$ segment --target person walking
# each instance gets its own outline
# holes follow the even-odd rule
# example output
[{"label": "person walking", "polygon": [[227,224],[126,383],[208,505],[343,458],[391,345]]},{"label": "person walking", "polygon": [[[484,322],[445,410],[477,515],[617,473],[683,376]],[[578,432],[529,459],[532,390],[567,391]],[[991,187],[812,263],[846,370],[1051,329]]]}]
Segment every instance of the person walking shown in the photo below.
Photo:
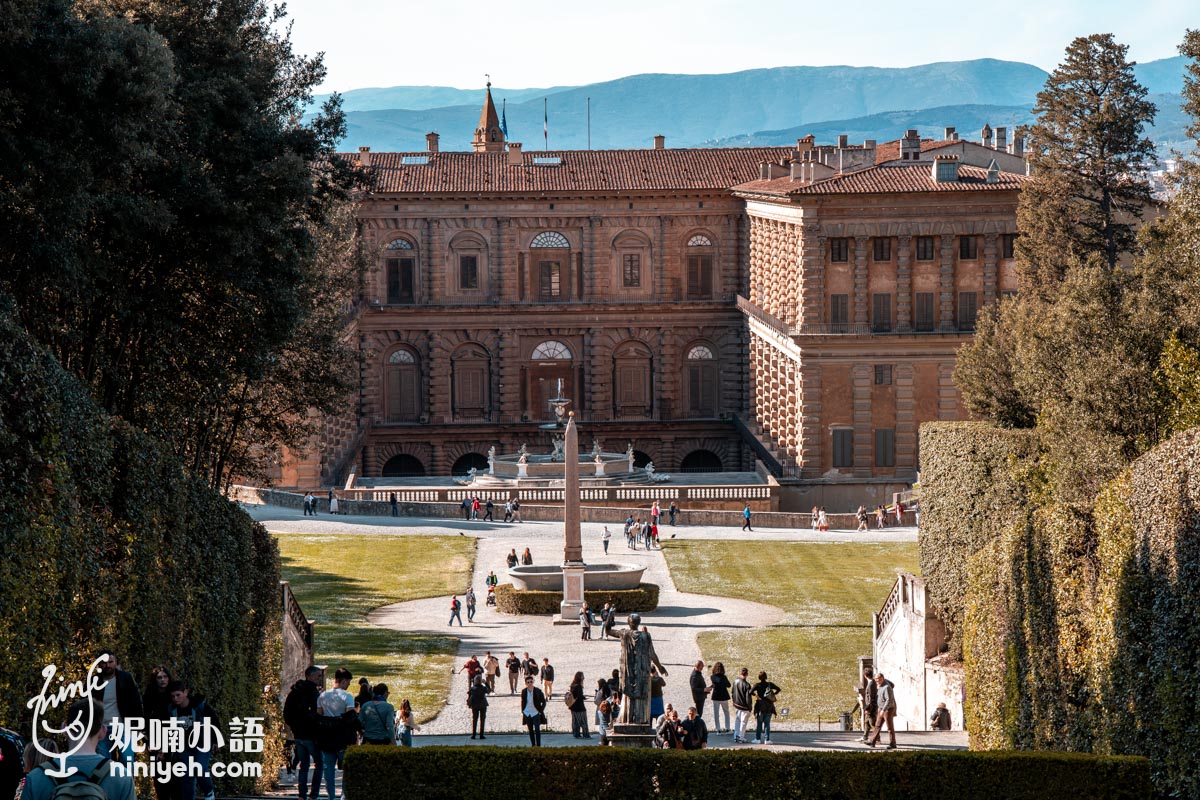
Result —
[{"label": "person walking", "polygon": [[526,547],[522,556],[521,561],[522,565],[532,565],[533,561],[530,549]]},{"label": "person walking", "polygon": [[311,664],[305,669],[304,678],[293,683],[284,704],[283,716],[295,745],[295,758],[298,765],[298,780],[299,800],[309,800],[308,785],[310,761],[313,766],[311,795],[314,799],[319,797],[323,770],[322,756],[315,746],[315,733],[319,714],[317,702],[320,695],[320,684],[323,680],[321,668]]},{"label": "person walking", "polygon": [[815,505],[811,508],[810,517],[810,526],[811,530],[815,531],[819,530],[819,507]]},{"label": "person walking", "polygon": [[652,522],[650,527],[649,546],[652,548],[658,548],[659,529],[657,523],[658,522]]},{"label": "person walking", "polygon": [[469,497],[464,497],[461,504],[461,508],[464,516],[464,520],[469,521],[472,507],[471,501]]},{"label": "person walking", "polygon": [[650,512],[650,516],[652,524],[657,524],[661,514],[661,510],[658,502],[656,499],[652,505]]},{"label": "person walking", "polygon": [[389,499],[391,508],[391,516],[394,518],[399,516],[398,505],[398,499],[396,493],[392,492]]},{"label": "person walking", "polygon": [[[107,727],[101,703],[90,697],[83,697],[74,701],[67,712],[67,720],[78,720],[79,724],[66,726],[69,747],[63,765],[75,772],[64,778],[52,778],[44,768],[31,769],[26,777],[21,796],[27,800],[50,800],[54,797],[105,797],[109,800],[135,800],[134,778],[129,774],[118,775],[107,757],[97,751],[107,750]],[[73,786],[78,782],[90,782],[93,786]],[[57,767],[57,763],[49,762],[48,766]],[[63,784],[73,784],[64,789]]]},{"label": "person walking", "polygon": [[876,672],[875,677],[875,682],[878,689],[877,702],[879,706],[872,736],[867,744],[872,747],[876,746],[885,723],[889,733],[889,743],[887,749],[891,750],[897,748],[895,735],[894,718],[897,706],[894,694],[894,685],[886,679],[882,672]]},{"label": "person walking", "polygon": [[536,747],[541,747],[541,726],[547,722],[544,712],[546,705],[545,694],[534,686],[534,680],[533,676],[526,676],[525,681],[525,686],[520,695],[520,702],[523,724],[527,727],[531,746]]},{"label": "person walking", "polygon": [[509,524],[512,520],[512,500],[508,499],[505,503],[505,509],[504,522]]},{"label": "person walking", "polygon": [[487,695],[490,690],[482,675],[476,674],[473,679],[468,694],[467,706],[471,709],[472,723],[472,730],[471,739],[477,739],[476,730],[478,727],[478,739],[487,738],[484,734],[485,724],[488,705]]},{"label": "person walking", "polygon": [[828,518],[825,508],[821,507],[818,512],[818,531],[828,532],[829,529]]},{"label": "person walking", "polygon": [[498,659],[492,655],[490,651],[486,651],[484,665],[485,680],[489,687],[489,691],[494,693],[496,681],[500,668]]},{"label": "person walking", "polygon": [[412,748],[412,734],[417,727],[409,699],[403,699],[399,713],[399,746]]},{"label": "person walking", "polygon": [[473,622],[476,611],[477,603],[477,599],[472,587],[469,587],[464,597],[466,604],[468,621]]},{"label": "person walking", "polygon": [[689,707],[687,718],[681,723],[684,731],[684,750],[698,750],[707,748],[708,733],[706,725],[695,707]]},{"label": "person walking", "polygon": [[876,511],[876,520],[878,529],[882,529],[886,527],[886,514],[882,505],[878,505]]},{"label": "person walking", "polygon": [[490,570],[489,574],[485,580],[485,584],[489,590],[494,590],[498,583],[498,577],[495,575],[494,570]]},{"label": "person walking", "polygon": [[770,731],[771,719],[776,713],[776,700],[781,692],[780,688],[768,680],[767,672],[759,672],[758,681],[753,688],[753,693],[757,699],[755,706],[755,713],[757,721],[755,744],[771,744]]},{"label": "person walking", "polygon": [[[513,522],[521,522],[520,509],[520,504],[519,499],[514,499],[512,504],[513,518]],[[540,742],[540,736],[539,739]]]},{"label": "person walking", "polygon": [[471,503],[471,512],[472,510],[471,519],[474,520],[479,520],[479,513],[481,509],[481,504],[478,496],[473,496]]},{"label": "person walking", "polygon": [[651,719],[652,723],[664,714],[664,706],[663,693],[666,683],[665,679],[659,674],[656,666],[651,665],[651,677],[650,681],[651,697]]},{"label": "person walking", "polygon": [[362,727],[364,744],[385,745],[394,745],[397,737],[396,724],[396,710],[387,700],[389,693],[387,685],[380,682],[373,687],[371,700],[361,704],[359,717]]},{"label": "person walking", "polygon": [[[712,668],[709,690],[710,696],[713,706],[714,724],[712,729],[714,733],[728,733],[730,729],[730,713],[729,708],[731,683],[725,673],[725,668],[722,662],[716,662]],[[724,715],[724,728],[720,724],[721,711]]]},{"label": "person walking", "polygon": [[303,516],[315,516],[315,497],[311,492],[307,492],[303,498]]},{"label": "person walking", "polygon": [[599,735],[599,745],[604,746],[608,745],[607,732],[612,720],[611,711],[612,705],[610,701],[610,695],[606,681],[602,678],[598,678],[593,700],[595,705],[595,722]]},{"label": "person walking", "polygon": [[536,660],[530,657],[529,653],[525,651],[522,663],[522,668],[527,678],[528,677],[536,678],[539,676],[540,670]]},{"label": "person walking", "polygon": [[735,713],[733,735],[733,743],[744,743],[748,720],[751,714],[753,699],[752,687],[748,680],[748,669],[743,666],[733,684],[731,695],[732,703]]},{"label": "person walking", "polygon": [[494,509],[495,505],[492,499],[490,497],[486,500],[485,509],[485,515],[484,520],[494,522]]},{"label": "person walking", "polygon": [[676,519],[679,509],[676,503],[673,500],[668,509],[669,523],[670,526],[676,526]]},{"label": "person walking", "polygon": [[507,567],[511,569],[519,564],[519,558],[516,553],[515,548],[511,548],[510,553],[506,558]]},{"label": "person walking", "polygon": [[749,504],[747,503],[744,508],[742,514],[744,519],[744,523],[742,529],[744,531],[752,531],[751,522],[752,513]]},{"label": "person walking", "polygon": [[604,526],[601,538],[605,556],[608,554],[610,540],[612,535],[607,526]]},{"label": "person walking", "polygon": [[859,692],[862,713],[861,718],[863,734],[860,740],[864,744],[868,743],[873,730],[873,725],[878,712],[878,688],[874,680],[874,672],[872,667],[868,666],[863,668],[861,684]]},{"label": "person walking", "polygon": [[552,698],[553,694],[552,690],[555,677],[554,667],[550,663],[548,658],[543,658],[543,664],[540,671],[540,675],[542,680],[544,693],[547,698]]},{"label": "person walking", "polygon": [[336,496],[334,489],[330,488],[328,492],[329,512],[331,514],[339,514],[339,502]]},{"label": "person walking", "polygon": [[521,672],[521,661],[516,657],[515,652],[510,651],[509,657],[506,660],[505,665],[508,673],[508,677],[510,685],[510,694],[515,694],[517,690],[517,686]]},{"label": "person walking", "polygon": [[457,597],[458,596],[452,596],[452,600],[450,606],[450,617],[448,625],[452,626],[456,618],[460,626],[464,626],[461,617],[461,604]]},{"label": "person walking", "polygon": [[903,516],[905,509],[904,504],[898,500],[895,506],[896,526],[903,526]]},{"label": "person walking", "polygon": [[347,691],[353,676],[348,669],[341,668],[335,671],[335,687],[322,693],[318,699],[318,707],[322,716],[317,732],[316,746],[321,751],[325,785],[329,800],[335,800],[336,794],[335,778],[337,767],[342,761],[346,747],[356,742],[360,724],[355,712],[354,697]]},{"label": "person walking", "polygon": [[702,716],[705,701],[712,689],[707,686],[703,671],[705,666],[703,661],[696,661],[694,669],[690,676],[689,681],[692,699],[697,710]]},{"label": "person walking", "polygon": [[858,523],[857,532],[863,532],[868,530],[868,515],[864,505],[860,504],[855,515]]},{"label": "person walking", "polygon": [[930,718],[930,730],[950,731],[952,727],[952,723],[950,713],[945,703],[940,701],[935,709]]},{"label": "person walking", "polygon": [[583,684],[584,680],[584,673],[580,671],[575,673],[567,694],[563,696],[567,701],[567,706],[571,713],[571,731],[574,738],[591,738],[587,723],[586,706]]}]

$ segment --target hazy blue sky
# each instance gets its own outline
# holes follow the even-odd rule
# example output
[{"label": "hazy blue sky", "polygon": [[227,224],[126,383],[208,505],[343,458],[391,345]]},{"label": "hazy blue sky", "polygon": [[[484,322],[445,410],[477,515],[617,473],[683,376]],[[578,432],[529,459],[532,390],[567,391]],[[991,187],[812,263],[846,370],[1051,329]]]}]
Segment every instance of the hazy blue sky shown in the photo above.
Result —
[{"label": "hazy blue sky", "polygon": [[403,85],[481,86],[489,72],[495,84],[509,88],[575,85],[646,72],[715,73],[788,65],[905,66],[929,62],[989,57],[1028,62],[1051,70],[1072,37],[1108,31],[1130,46],[1130,58],[1142,62],[1174,55],[1186,27],[1200,27],[1200,6],[1193,0],[1045,0],[1041,2],[972,1],[928,4],[873,0],[839,3],[786,0],[599,0],[583,4],[573,0],[508,2],[445,0],[288,0],[296,49],[309,55],[325,51],[328,77],[324,90]]}]

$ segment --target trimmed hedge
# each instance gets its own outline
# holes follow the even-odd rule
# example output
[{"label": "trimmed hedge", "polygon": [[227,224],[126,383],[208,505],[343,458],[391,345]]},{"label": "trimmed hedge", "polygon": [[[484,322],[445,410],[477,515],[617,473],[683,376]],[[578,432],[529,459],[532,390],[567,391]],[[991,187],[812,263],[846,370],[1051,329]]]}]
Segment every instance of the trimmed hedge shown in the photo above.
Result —
[{"label": "trimmed hedge", "polygon": [[609,800],[643,800],[648,797],[684,800],[775,800],[782,797],[819,800],[848,800],[868,797],[880,800],[925,797],[1031,800],[1049,797],[1085,797],[1091,800],[1140,800],[1150,793],[1148,762],[1144,759],[1057,753],[934,751],[883,753],[809,752],[784,753],[746,749],[685,752],[650,749],[590,748],[433,747],[409,748],[371,746],[350,748],[345,755],[344,789],[349,800],[458,800],[485,786],[490,796],[543,800],[572,800],[590,798]]},{"label": "trimmed hedge", "polygon": [[[554,614],[559,612],[563,593],[551,591],[517,590],[512,584],[501,584],[496,587],[497,608],[502,612],[512,614]],[[601,609],[605,603],[616,603],[619,613],[645,612],[657,609],[659,597],[659,585],[642,582],[636,590],[585,590],[585,599],[593,610]]]},{"label": "trimmed hedge", "polygon": [[[266,716],[265,786],[283,763],[278,736],[278,703],[264,695],[263,687],[279,681],[278,551],[271,536],[233,504],[187,474],[164,446],[97,409],[85,388],[65,372],[48,352],[35,345],[4,309],[0,297],[0,540],[4,554],[0,565],[0,687],[0,724],[29,733],[27,699],[41,690],[43,665],[54,662],[64,675],[81,676],[99,648],[111,646],[142,688],[152,666],[161,663],[208,697],[222,717]],[[253,781],[223,781],[223,791],[247,791]]]},{"label": "trimmed hedge", "polygon": [[963,617],[967,603],[968,567],[971,558],[1024,516],[1030,498],[1023,478],[1032,467],[1037,441],[1032,431],[1001,430],[980,422],[937,422],[923,424],[920,429],[921,455],[921,522],[919,534],[920,566],[934,611],[947,625],[952,653],[961,654]]}]

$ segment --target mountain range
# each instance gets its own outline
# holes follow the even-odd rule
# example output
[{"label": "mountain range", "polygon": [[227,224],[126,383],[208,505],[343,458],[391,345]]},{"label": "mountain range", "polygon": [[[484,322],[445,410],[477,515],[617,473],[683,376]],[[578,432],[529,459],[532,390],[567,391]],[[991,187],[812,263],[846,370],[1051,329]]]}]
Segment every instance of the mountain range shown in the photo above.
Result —
[{"label": "mountain range", "polygon": [[[974,137],[983,124],[1014,126],[1032,121],[1031,107],[1048,74],[1034,65],[992,58],[895,68],[835,66],[769,68],[714,75],[642,74],[584,86],[519,89],[491,88],[496,104],[504,109],[510,140],[524,142],[527,150],[553,149],[650,147],[654,134],[665,134],[668,147],[772,145],[787,144],[810,132],[822,143],[846,133],[852,141],[894,139],[910,127],[939,137],[944,126],[955,126],[962,137]],[[484,91],[424,86],[355,89],[342,94],[349,132],[342,146],[352,149],[364,144],[381,151],[423,151],[426,132],[438,131],[442,150],[468,150],[483,100]],[[1162,151],[1183,145],[1186,119],[1179,108],[1186,59],[1180,56],[1136,65],[1135,73],[1161,111],[1151,134]],[[548,127],[548,142],[543,137],[543,113]]]}]

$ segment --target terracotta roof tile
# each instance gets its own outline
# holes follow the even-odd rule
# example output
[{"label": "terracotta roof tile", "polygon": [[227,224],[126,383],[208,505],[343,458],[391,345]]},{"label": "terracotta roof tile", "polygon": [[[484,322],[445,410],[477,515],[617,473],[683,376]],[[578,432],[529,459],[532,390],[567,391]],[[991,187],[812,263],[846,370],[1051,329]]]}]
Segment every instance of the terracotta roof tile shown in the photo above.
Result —
[{"label": "terracotta roof tile", "polygon": [[[668,190],[723,190],[758,177],[760,161],[779,162],[795,153],[791,147],[745,148],[534,151],[524,152],[521,166],[509,166],[507,152],[370,153],[371,168],[377,178],[376,193],[449,193],[643,191]],[[537,165],[533,159],[559,158],[558,165]],[[349,153],[339,156],[359,164],[359,153]],[[425,164],[403,164],[402,159],[416,160],[427,157]]]},{"label": "terracotta roof tile", "polygon": [[1001,191],[1018,189],[1031,179],[1027,176],[1000,172],[996,184],[986,183],[987,170],[977,167],[962,165],[958,167],[959,180],[952,182],[937,182],[933,180],[931,162],[917,164],[877,166],[842,175],[837,175],[811,184],[794,181],[789,177],[752,181],[733,188],[738,195],[754,194],[784,197],[803,195],[844,194],[872,194],[965,191]]}]

